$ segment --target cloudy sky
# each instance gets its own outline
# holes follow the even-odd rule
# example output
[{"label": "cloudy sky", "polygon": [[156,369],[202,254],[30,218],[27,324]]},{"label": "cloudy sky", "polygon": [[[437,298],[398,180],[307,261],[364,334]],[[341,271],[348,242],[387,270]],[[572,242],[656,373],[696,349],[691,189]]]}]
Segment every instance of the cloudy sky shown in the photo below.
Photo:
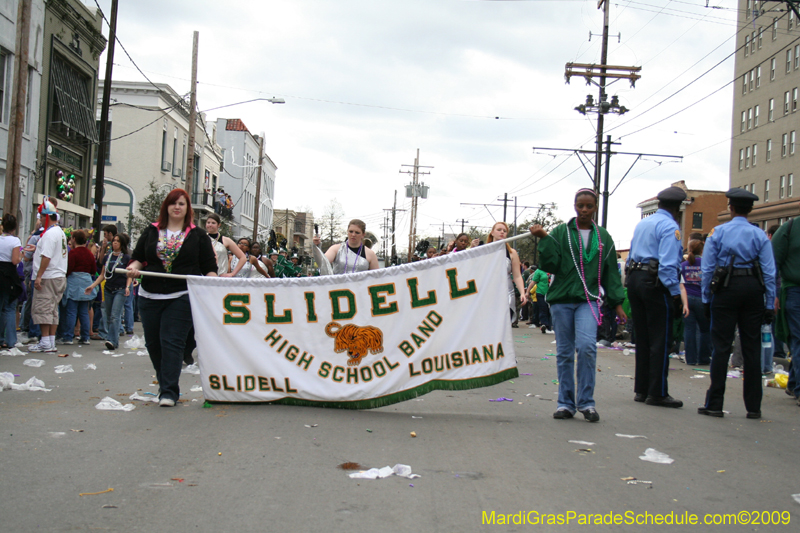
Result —
[{"label": "cloudy sky", "polygon": [[[595,115],[582,116],[573,108],[598,91],[577,77],[565,85],[564,70],[566,62],[599,63],[603,16],[595,0],[259,0],[172,0],[120,0],[117,37],[149,79],[170,84],[180,95],[189,92],[193,30],[199,31],[198,106],[202,110],[261,97],[284,97],[286,105],[256,102],[208,112],[208,118],[241,118],[253,133],[266,132],[266,152],[278,166],[275,203],[278,208],[310,208],[319,216],[333,197],[342,204],[346,217],[366,220],[369,230],[382,237],[383,210],[391,207],[397,189],[399,209],[410,209],[403,189],[411,177],[401,173],[420,150],[420,164],[433,167],[421,180],[430,186],[429,199],[420,201],[417,230],[424,235],[461,230],[457,220],[468,220],[468,226],[489,226],[504,215],[498,199],[506,193],[522,207],[555,201],[561,219],[571,218],[574,191],[592,184],[580,161],[568,152],[548,152],[534,147],[594,149]],[[619,248],[627,248],[640,212],[634,206],[681,178],[693,189],[728,189],[736,0],[688,0],[619,0],[611,6],[609,64],[643,67],[635,89],[623,80],[608,87],[630,111],[625,116],[606,115],[606,131],[624,152],[683,156],[683,160],[646,156],[637,161],[610,200],[609,229]],[[114,79],[144,80],[118,46],[115,56]],[[612,156],[611,183],[612,189],[635,161],[635,156]],[[398,214],[398,240],[407,243],[409,210]],[[105,13],[110,14],[110,0],[97,0]],[[519,209],[522,220],[532,211]],[[505,218],[513,222],[512,207]]]}]

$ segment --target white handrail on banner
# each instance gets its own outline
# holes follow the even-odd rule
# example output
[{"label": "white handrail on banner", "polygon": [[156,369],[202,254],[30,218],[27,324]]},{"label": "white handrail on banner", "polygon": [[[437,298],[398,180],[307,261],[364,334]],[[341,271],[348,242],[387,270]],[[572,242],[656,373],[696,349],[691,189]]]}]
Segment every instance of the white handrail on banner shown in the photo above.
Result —
[{"label": "white handrail on banner", "polygon": [[[139,270],[141,275],[146,276],[174,279],[181,279],[185,280],[191,277],[205,277],[201,275],[193,275],[195,276],[164,273],[144,271]],[[533,236],[528,232],[496,242],[510,242],[529,237]],[[127,275],[128,270],[123,268],[116,268],[114,273]]]}]

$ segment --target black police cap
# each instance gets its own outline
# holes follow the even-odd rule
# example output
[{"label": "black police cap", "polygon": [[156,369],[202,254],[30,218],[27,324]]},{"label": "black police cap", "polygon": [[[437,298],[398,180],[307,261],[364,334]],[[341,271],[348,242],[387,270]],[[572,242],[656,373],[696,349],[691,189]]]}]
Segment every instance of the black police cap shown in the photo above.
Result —
[{"label": "black police cap", "polygon": [[747,207],[752,206],[755,201],[759,200],[758,196],[741,188],[731,188],[726,192],[726,196],[729,200],[730,204],[740,206]]},{"label": "black police cap", "polygon": [[657,195],[657,199],[662,202],[675,203],[679,203],[685,200],[687,197],[686,191],[684,189],[674,186],[668,188],[663,190]]}]

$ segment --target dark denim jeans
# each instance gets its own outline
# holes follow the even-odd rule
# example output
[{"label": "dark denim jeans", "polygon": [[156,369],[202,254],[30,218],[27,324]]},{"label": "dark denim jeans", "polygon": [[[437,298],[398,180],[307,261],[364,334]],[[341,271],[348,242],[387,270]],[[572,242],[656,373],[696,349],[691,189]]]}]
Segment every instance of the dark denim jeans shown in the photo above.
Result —
[{"label": "dark denim jeans", "polygon": [[133,331],[134,324],[133,309],[134,291],[131,285],[129,296],[126,297],[124,307],[124,329],[126,333]]},{"label": "dark denim jeans", "polygon": [[536,304],[537,308],[537,316],[539,324],[545,326],[549,329],[553,329],[551,318],[550,306],[545,299],[545,295],[541,294],[537,294],[537,300]]},{"label": "dark denim jeans", "polygon": [[792,356],[792,362],[790,366],[787,390],[793,391],[795,397],[800,397],[800,291],[800,287],[788,287],[786,290],[786,300],[784,309],[787,319],[790,333],[789,346],[790,352]]},{"label": "dark denim jeans", "polygon": [[89,339],[91,334],[89,320],[89,305],[92,301],[79,301],[68,299],[66,309],[66,328],[63,339],[69,341],[74,339],[74,330],[77,321],[80,320],[80,340],[84,341]]},{"label": "dark denim jeans", "polygon": [[104,338],[114,345],[114,349],[118,348],[119,342],[120,330],[123,316],[125,300],[126,300],[125,289],[121,288],[113,291],[109,290],[105,290],[104,301],[104,315],[106,318],[106,329]]},{"label": "dark denim jeans", "polygon": [[188,295],[184,295],[178,298],[163,300],[150,299],[139,296],[138,302],[145,339],[145,343],[159,383],[161,397],[169,398],[177,402],[180,396],[179,387],[179,382],[187,337],[192,326],[192,320],[191,309]]},{"label": "dark denim jeans", "polygon": [[710,320],[706,318],[704,306],[700,297],[692,296],[688,296],[688,304],[690,312],[689,316],[684,318],[684,329],[685,359],[687,365],[709,365],[711,360],[711,347]]},{"label": "dark denim jeans", "polygon": [[10,347],[14,347],[17,341],[16,326],[16,309],[18,298],[11,299],[10,293],[5,293],[0,296],[0,322],[2,325],[2,342]]}]

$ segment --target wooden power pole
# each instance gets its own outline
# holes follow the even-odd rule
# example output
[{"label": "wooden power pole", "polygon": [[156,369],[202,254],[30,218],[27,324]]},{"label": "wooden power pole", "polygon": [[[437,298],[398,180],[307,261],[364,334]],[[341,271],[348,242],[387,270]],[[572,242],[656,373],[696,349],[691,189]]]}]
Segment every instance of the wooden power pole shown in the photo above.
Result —
[{"label": "wooden power pole", "polygon": [[[412,183],[410,187],[410,195],[412,200],[409,236],[409,247],[407,257],[407,261],[411,263],[416,244],[417,220],[417,213],[418,199],[420,196],[427,197],[424,184],[420,187],[419,180],[420,174],[429,174],[429,172],[420,172],[419,168],[434,168],[429,166],[421,167],[419,164],[419,149],[417,149],[416,157],[413,165],[413,169],[408,171],[399,171],[402,173],[412,174]],[[401,165],[404,166],[412,166],[412,165]]]},{"label": "wooden power pole", "polygon": [[31,0],[20,0],[18,6],[14,69],[13,74],[14,83],[12,89],[11,114],[9,123],[3,211],[18,217],[19,207],[21,163],[22,142],[23,136],[25,108],[28,80],[28,63],[31,8]]},{"label": "wooden power pole", "polygon": [[188,143],[189,147],[186,164],[186,184],[185,189],[191,201],[192,194],[194,173],[194,162],[195,152],[194,150],[197,115],[197,98],[196,94],[197,84],[197,67],[199,36],[199,32],[194,30],[193,37],[192,64],[191,81],[190,108]]},{"label": "wooden power pole", "polygon": [[94,234],[95,242],[99,242],[101,235],[101,225],[104,194],[104,176],[106,155],[108,151],[110,140],[108,136],[108,116],[109,112],[115,42],[117,11],[118,0],[112,0],[111,13],[109,23],[109,31],[107,60],[104,80],[103,95],[101,106],[100,126],[98,134],[97,158],[92,227],[94,228]]},{"label": "wooden power pole", "polygon": [[253,242],[257,242],[258,238],[258,233],[259,221],[261,185],[262,177],[262,170],[264,154],[264,135],[261,135],[259,142],[259,150],[258,175],[258,180],[256,186],[256,188],[254,222],[253,233]]}]

